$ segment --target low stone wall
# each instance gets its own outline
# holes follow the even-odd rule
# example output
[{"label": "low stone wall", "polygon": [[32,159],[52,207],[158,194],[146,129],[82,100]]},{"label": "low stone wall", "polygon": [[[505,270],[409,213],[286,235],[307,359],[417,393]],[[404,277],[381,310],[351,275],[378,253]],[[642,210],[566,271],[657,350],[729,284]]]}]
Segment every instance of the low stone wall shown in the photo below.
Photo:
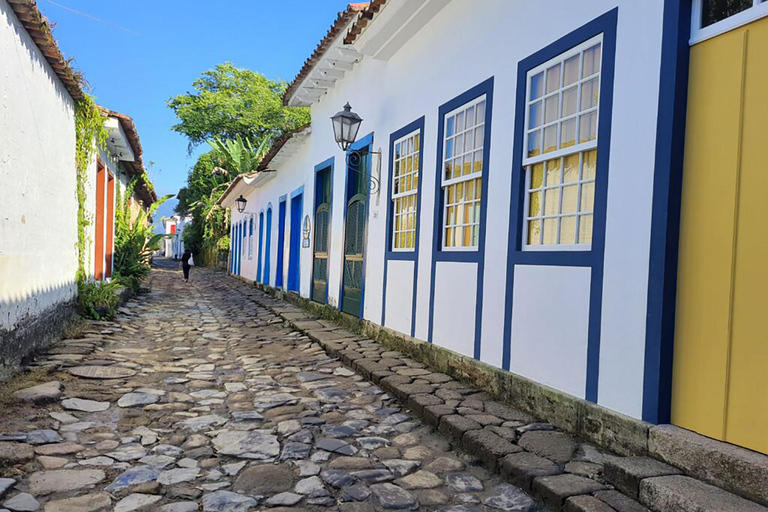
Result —
[{"label": "low stone wall", "polygon": [[29,318],[23,321],[13,330],[0,332],[0,381],[7,379],[28,363],[33,358],[35,354],[46,348],[51,342],[57,339],[62,329],[76,315],[76,298],[57,305],[34,317]]}]

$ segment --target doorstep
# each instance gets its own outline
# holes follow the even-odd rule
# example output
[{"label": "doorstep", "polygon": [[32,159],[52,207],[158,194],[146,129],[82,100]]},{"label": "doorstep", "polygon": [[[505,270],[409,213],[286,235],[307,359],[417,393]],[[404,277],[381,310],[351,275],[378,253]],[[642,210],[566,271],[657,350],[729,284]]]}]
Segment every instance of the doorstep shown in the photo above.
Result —
[{"label": "doorstep", "polygon": [[[256,300],[368,379],[377,384],[454,443],[476,456],[489,469],[500,473],[512,483],[532,494],[552,510],[571,512],[663,512],[669,510],[685,512],[766,512],[768,467],[768,457],[668,425],[652,426],[572,397],[441,348],[399,334],[316,303],[258,285],[266,293]],[[520,379],[512,388],[525,392],[527,407],[520,407],[520,397],[507,400],[510,389],[497,383]],[[541,397],[551,405],[541,408],[534,397]]]}]

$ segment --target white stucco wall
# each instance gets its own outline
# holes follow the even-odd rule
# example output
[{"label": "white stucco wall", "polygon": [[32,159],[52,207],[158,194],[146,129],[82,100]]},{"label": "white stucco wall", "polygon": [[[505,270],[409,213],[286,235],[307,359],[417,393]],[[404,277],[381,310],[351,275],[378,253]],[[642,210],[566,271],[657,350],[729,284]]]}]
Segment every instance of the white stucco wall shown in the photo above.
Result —
[{"label": "white stucco wall", "polygon": [[74,111],[74,102],[5,1],[0,0],[0,133],[2,140],[0,147],[0,330],[11,330],[27,317],[36,315],[63,301],[71,299],[76,294],[75,275],[77,268],[77,216]]},{"label": "white stucco wall", "polygon": [[[484,179],[488,180],[487,223],[480,360],[499,367],[502,363],[508,271],[519,273],[513,292],[514,302],[531,303],[513,307],[512,369],[577,396],[584,397],[587,344],[585,326],[589,316],[590,269],[566,269],[538,266],[507,269],[512,158],[521,148],[513,147],[515,112],[518,62],[618,6],[617,44],[612,114],[600,350],[598,403],[634,417],[641,417],[650,228],[662,31],[663,0],[593,0],[589,2],[509,0],[452,1],[386,62],[365,57],[312,106],[312,135],[294,156],[278,165],[277,177],[249,195],[248,210],[257,213],[270,201],[274,205],[272,266],[276,263],[277,198],[304,184],[304,215],[313,212],[314,166],[335,156],[329,278],[329,303],[338,304],[341,271],[345,170],[345,157],[334,142],[329,118],[347,102],[364,118],[359,138],[373,132],[373,149],[381,151],[382,185],[380,195],[370,197],[364,312],[365,319],[381,323],[386,223],[390,134],[424,115],[421,213],[415,329],[416,338],[427,339],[433,314],[433,343],[463,354],[473,355],[477,263],[438,262],[432,283],[432,238],[436,184],[438,107],[487,79],[494,77],[493,109],[490,139],[491,153]],[[410,318],[405,318],[406,301],[410,307],[413,277],[400,262],[389,261],[385,324],[410,335]],[[301,250],[302,295],[308,297],[312,257],[310,248]],[[257,265],[244,257],[240,273],[253,280]],[[547,364],[524,365],[524,361],[546,352]],[[535,336],[537,325],[551,322],[550,328]],[[430,291],[435,288],[434,310],[430,312]],[[528,315],[530,304],[538,304],[542,309]],[[541,342],[546,343],[546,351],[538,351]],[[567,350],[557,350],[559,339]],[[579,304],[566,303],[566,299],[579,300]]]}]

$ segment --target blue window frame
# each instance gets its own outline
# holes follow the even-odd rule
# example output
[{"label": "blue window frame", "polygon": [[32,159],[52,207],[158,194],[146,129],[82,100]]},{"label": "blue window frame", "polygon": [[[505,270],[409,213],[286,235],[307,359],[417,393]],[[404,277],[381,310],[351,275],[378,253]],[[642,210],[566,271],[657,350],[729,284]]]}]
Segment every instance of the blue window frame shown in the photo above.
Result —
[{"label": "blue window frame", "polygon": [[[387,239],[385,247],[385,262],[383,274],[382,309],[381,325],[385,324],[388,269],[388,260],[399,260],[414,261],[411,330],[410,335],[415,336],[416,302],[418,275],[419,244],[421,203],[423,176],[423,146],[425,118],[423,116],[390,135],[389,146],[387,220]],[[404,160],[406,165],[405,173],[398,172],[398,177],[405,175],[416,181],[415,192],[411,195],[415,198],[412,235],[413,239],[412,244],[408,244],[408,239],[404,240],[403,250],[395,250],[395,239],[394,212],[396,199],[402,199],[402,195],[395,191],[393,187],[395,182],[395,164]],[[408,155],[402,154],[398,157],[395,145],[410,141],[414,146],[415,154]],[[410,155],[413,159],[413,169],[409,172],[407,159]],[[407,226],[401,225],[401,231],[410,231]],[[413,191],[413,184],[405,187]],[[407,246],[412,246],[412,250],[406,250]]]},{"label": "blue window frame", "polygon": [[[438,261],[477,262],[477,273],[475,320],[474,358],[479,360],[482,323],[482,302],[484,282],[485,245],[489,172],[489,157],[491,149],[491,131],[493,103],[494,78],[491,77],[441,106],[439,110],[438,125],[437,167],[436,171],[434,223],[430,288],[428,342],[432,343],[434,322],[435,286],[436,265]],[[479,220],[471,228],[476,224],[477,240],[468,247],[462,247],[443,249],[444,221],[450,214],[446,207],[445,191],[458,182],[453,173],[460,156],[462,173],[465,165],[465,157],[472,156],[472,168],[474,171],[476,147],[473,141],[473,147],[462,153],[448,153],[447,143],[453,141],[454,146],[458,146],[457,130],[460,126],[447,126],[450,118],[456,118],[460,111],[467,115],[467,109],[460,109],[464,106],[475,106],[475,123],[472,128],[474,137],[477,127],[477,106],[482,99],[484,100],[482,126],[482,154],[479,162],[482,166],[482,172],[473,177],[482,179],[480,186]],[[477,205],[473,204],[473,215],[477,215]],[[477,182],[474,183],[473,192],[477,191]],[[474,237],[475,231],[471,230],[469,236]],[[451,166],[449,176],[447,164]],[[465,137],[469,134],[463,129]]]},{"label": "blue window frame", "polygon": [[258,241],[257,262],[257,269],[256,280],[263,283],[262,274],[263,243],[264,227],[264,211],[262,210],[259,215]]},{"label": "blue window frame", "polygon": [[289,291],[300,293],[300,262],[301,240],[301,230],[303,211],[303,186],[291,193],[290,235],[288,270],[288,278],[287,283]]},{"label": "blue window frame", "polygon": [[[512,301],[514,282],[514,267],[519,264],[591,267],[590,305],[587,354],[587,373],[585,398],[596,403],[598,381],[604,250],[605,242],[605,222],[612,113],[617,19],[618,9],[614,9],[559,39],[520,62],[518,68],[515,124],[514,134],[510,221],[503,356],[502,367],[508,370],[510,366]],[[598,36],[602,36],[602,59],[599,89],[600,104],[597,133],[597,152],[592,235],[591,244],[587,250],[568,251],[558,250],[523,250],[525,218],[526,170],[524,166],[527,97],[529,72]]]}]

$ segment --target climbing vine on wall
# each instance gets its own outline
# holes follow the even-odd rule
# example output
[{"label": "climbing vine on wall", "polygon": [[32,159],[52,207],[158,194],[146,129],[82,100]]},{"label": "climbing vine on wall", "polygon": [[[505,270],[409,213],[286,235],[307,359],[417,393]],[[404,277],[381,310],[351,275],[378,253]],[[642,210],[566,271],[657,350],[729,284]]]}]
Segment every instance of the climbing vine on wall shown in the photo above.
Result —
[{"label": "climbing vine on wall", "polygon": [[88,239],[86,229],[90,223],[87,213],[86,203],[87,199],[86,187],[88,167],[97,148],[105,148],[107,140],[107,131],[104,125],[104,117],[90,95],[84,95],[83,99],[78,101],[75,108],[76,148],[77,195],[78,205],[77,221],[78,235],[77,243],[78,259],[78,268],[77,277],[79,282],[85,279],[85,256],[88,245]]}]

